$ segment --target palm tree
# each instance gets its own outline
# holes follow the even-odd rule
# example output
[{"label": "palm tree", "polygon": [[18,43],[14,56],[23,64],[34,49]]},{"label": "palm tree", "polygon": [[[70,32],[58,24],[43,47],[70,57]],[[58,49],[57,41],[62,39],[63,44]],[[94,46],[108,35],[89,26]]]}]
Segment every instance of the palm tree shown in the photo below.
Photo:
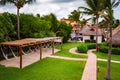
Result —
[{"label": "palm tree", "polygon": [[76,10],[72,11],[68,16],[68,20],[69,18],[70,20],[78,22],[80,17],[80,11]]},{"label": "palm tree", "polygon": [[4,5],[8,2],[13,3],[17,8],[17,31],[18,39],[20,39],[20,26],[19,13],[20,8],[24,6],[24,4],[34,2],[32,1],[37,1],[35,0],[1,0],[0,3],[4,4]]},{"label": "palm tree", "polygon": [[110,80],[110,67],[111,59],[112,45],[112,28],[114,24],[114,19],[113,12],[114,14],[113,8],[117,7],[120,3],[120,1],[118,0],[119,1],[113,0],[106,0],[105,3],[105,8],[106,6],[105,13],[107,14],[102,15],[106,20],[108,22],[109,30],[110,28],[109,42],[108,55],[107,68],[106,75],[105,79],[108,80]]},{"label": "palm tree", "polygon": [[103,4],[104,0],[85,0],[86,3],[88,7],[81,7],[77,8],[82,11],[81,12],[84,14],[91,15],[93,15],[91,16],[95,18],[96,28],[96,50],[98,46],[98,32],[97,34],[98,30],[98,23],[99,13],[103,10],[101,9],[105,9],[104,8]]}]

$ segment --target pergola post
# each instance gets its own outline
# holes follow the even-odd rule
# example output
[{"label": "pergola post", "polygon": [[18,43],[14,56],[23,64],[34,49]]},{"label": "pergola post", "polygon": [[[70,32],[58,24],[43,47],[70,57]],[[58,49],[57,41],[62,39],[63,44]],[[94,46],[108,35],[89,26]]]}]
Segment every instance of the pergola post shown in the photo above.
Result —
[{"label": "pergola post", "polygon": [[20,68],[22,68],[22,46],[19,46],[19,50],[20,60]]},{"label": "pergola post", "polygon": [[52,54],[54,54],[54,40],[52,40]]},{"label": "pergola post", "polygon": [[62,50],[63,41],[63,37],[61,37],[61,48]]},{"label": "pergola post", "polygon": [[42,42],[40,42],[40,61],[42,58]]}]

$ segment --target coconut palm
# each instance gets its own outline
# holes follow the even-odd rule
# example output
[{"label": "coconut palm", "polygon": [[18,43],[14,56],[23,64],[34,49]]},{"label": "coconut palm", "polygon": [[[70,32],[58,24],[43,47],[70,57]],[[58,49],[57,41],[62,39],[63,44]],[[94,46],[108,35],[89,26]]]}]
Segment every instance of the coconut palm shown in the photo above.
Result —
[{"label": "coconut palm", "polygon": [[113,8],[117,7],[120,3],[120,1],[118,0],[106,0],[105,3],[105,8],[106,6],[105,13],[107,14],[102,15],[108,23],[109,29],[110,29],[109,42],[108,56],[107,70],[106,73],[106,77],[105,78],[106,80],[110,80],[110,65],[111,59],[112,45],[112,28],[114,24],[114,19],[113,12],[114,14]]},{"label": "coconut palm", "polygon": [[98,32],[97,34],[98,30],[98,22],[99,14],[102,10],[103,8],[104,10],[104,3],[103,5],[104,1],[105,0],[85,0],[85,1],[87,5],[87,7],[80,7],[78,8],[80,11],[81,12],[84,14],[89,15],[93,15],[91,16],[95,18],[96,28],[96,49],[98,46]]},{"label": "coconut palm", "polygon": [[20,8],[24,6],[26,3],[30,3],[34,1],[37,1],[35,0],[0,0],[0,3],[4,5],[8,2],[13,3],[17,8],[17,29],[18,39],[20,39],[20,26],[19,13]]}]

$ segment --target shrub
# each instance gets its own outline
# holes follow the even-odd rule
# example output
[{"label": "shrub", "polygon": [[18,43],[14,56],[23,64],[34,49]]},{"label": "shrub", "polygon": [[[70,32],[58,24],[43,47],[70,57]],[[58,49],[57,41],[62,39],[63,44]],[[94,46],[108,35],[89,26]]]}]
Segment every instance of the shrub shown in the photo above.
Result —
[{"label": "shrub", "polygon": [[86,44],[82,44],[77,47],[77,51],[81,53],[87,53],[88,48]]},{"label": "shrub", "polygon": [[108,53],[108,46],[101,45],[100,48],[100,52],[107,53]]},{"label": "shrub", "polygon": [[90,40],[85,40],[85,43],[90,43]]},{"label": "shrub", "polygon": [[120,55],[120,48],[112,48],[112,54],[119,55]]},{"label": "shrub", "polygon": [[87,45],[88,49],[95,49],[96,48],[96,44],[94,43],[88,43]]},{"label": "shrub", "polygon": [[89,39],[85,40],[85,43],[95,43],[97,41],[95,40],[87,40]]},{"label": "shrub", "polygon": [[[100,52],[107,53],[108,53],[108,46],[101,45],[100,48]],[[120,48],[113,47],[112,50],[112,54],[119,55],[120,55]]]}]

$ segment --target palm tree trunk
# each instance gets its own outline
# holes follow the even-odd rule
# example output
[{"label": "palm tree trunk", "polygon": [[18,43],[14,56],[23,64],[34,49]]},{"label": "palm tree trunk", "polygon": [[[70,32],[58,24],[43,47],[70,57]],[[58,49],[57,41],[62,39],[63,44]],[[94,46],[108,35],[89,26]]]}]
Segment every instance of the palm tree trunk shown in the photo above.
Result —
[{"label": "palm tree trunk", "polygon": [[111,24],[109,24],[110,28],[110,38],[108,51],[108,58],[107,63],[108,61],[107,66],[106,79],[106,80],[110,80],[111,79],[110,76],[110,68],[111,58],[112,46],[112,28]]},{"label": "palm tree trunk", "polygon": [[17,31],[18,41],[20,38],[20,25],[19,12],[19,8],[17,8]]},{"label": "palm tree trunk", "polygon": [[98,51],[98,18],[96,18],[96,51]]}]

